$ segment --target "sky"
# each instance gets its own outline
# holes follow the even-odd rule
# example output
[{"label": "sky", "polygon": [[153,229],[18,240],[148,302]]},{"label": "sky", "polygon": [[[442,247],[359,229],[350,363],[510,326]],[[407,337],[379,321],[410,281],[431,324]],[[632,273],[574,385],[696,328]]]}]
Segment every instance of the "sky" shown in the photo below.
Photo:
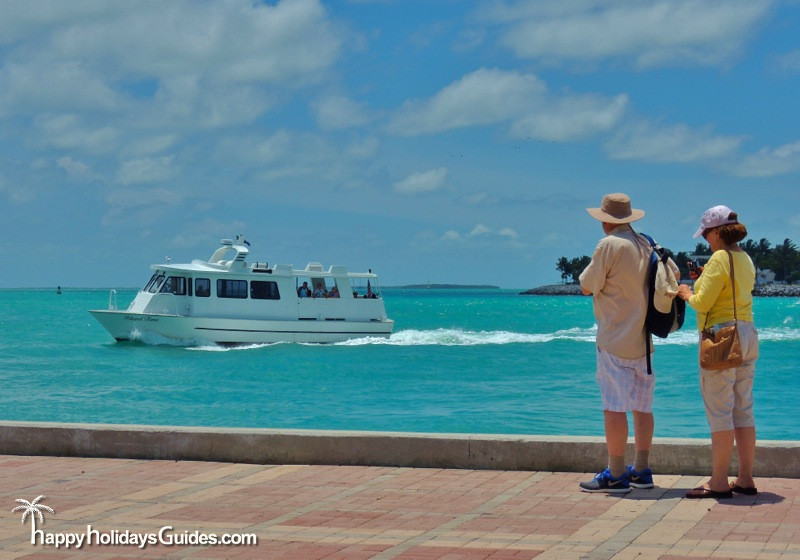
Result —
[{"label": "sky", "polygon": [[309,260],[379,273],[384,287],[418,283],[487,284],[520,289],[560,282],[557,258],[591,255],[603,231],[584,209],[599,206],[604,193],[623,192],[647,215],[634,226],[674,251],[693,250],[700,214],[711,205],[726,204],[738,212],[754,240],[800,239],[800,0],[212,0],[5,0],[0,29],[0,287],[143,287],[151,264],[209,258],[221,240],[243,233],[251,244],[251,260],[304,266]]}]

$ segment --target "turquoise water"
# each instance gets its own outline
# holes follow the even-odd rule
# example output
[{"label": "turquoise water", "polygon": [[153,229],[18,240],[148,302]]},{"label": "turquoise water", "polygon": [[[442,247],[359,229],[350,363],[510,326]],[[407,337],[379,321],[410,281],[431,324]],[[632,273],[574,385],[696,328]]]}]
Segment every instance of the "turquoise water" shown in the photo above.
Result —
[{"label": "turquoise water", "polygon": [[[332,345],[275,344],[235,348],[174,346],[157,341],[116,343],[86,310],[108,307],[108,291],[70,290],[58,296],[53,291],[0,290],[0,419],[31,421],[438,432],[570,435],[602,435],[603,428],[594,376],[594,327],[590,298],[523,296],[508,290],[383,290],[388,314],[397,322],[390,340],[364,340]],[[757,365],[755,396],[759,438],[800,440],[799,389],[797,359],[800,354],[800,299],[764,298],[755,300],[756,320],[761,339],[761,357]],[[697,381],[695,320],[692,312],[683,331],[656,345],[656,437],[708,437]],[[133,299],[134,291],[119,292],[120,308]]]}]

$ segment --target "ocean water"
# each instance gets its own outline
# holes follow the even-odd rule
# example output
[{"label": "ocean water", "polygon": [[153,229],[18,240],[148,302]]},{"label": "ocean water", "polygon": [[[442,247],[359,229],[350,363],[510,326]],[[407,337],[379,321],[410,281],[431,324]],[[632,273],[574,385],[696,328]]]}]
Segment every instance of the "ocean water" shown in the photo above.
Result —
[{"label": "ocean water", "polygon": [[[231,348],[204,345],[184,347],[157,340],[116,343],[86,310],[108,307],[108,290],[66,290],[61,296],[50,290],[0,290],[0,420],[204,426],[553,435],[603,435],[603,422],[594,375],[594,324],[590,298],[519,296],[516,290],[383,290],[388,314],[395,320],[395,331],[389,340],[359,340],[333,345],[273,344]],[[800,298],[757,298],[754,305],[761,343],[754,390],[758,435],[760,439],[800,440],[798,357],[800,353]],[[694,313],[690,312],[683,330],[664,341],[657,340],[654,362],[657,378],[655,403],[656,437],[709,437],[697,380],[697,340]],[[127,306],[136,293],[132,290],[118,292],[119,307]]]}]

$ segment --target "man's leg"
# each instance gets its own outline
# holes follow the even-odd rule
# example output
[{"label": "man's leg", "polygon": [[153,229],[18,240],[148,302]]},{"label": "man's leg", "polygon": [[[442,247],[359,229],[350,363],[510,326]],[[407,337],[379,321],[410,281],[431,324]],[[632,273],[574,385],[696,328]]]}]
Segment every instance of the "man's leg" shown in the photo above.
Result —
[{"label": "man's leg", "polygon": [[637,411],[633,411],[633,415],[635,435],[636,458],[633,467],[635,471],[640,472],[649,467],[649,457],[654,431],[654,417],[652,413],[648,413]]},{"label": "man's leg", "polygon": [[612,476],[616,478],[622,476],[625,472],[625,454],[628,436],[628,425],[627,414],[624,412],[616,412],[604,410],[605,433],[609,459],[609,468]]},{"label": "man's leg", "polygon": [[627,416],[625,412],[615,412],[604,409],[604,417],[607,447],[608,451],[608,468],[598,473],[592,481],[578,483],[582,491],[591,492],[626,493],[631,490],[625,467],[625,451],[628,433]]},{"label": "man's leg", "polygon": [[631,490],[625,468],[625,452],[628,436],[627,412],[618,412],[631,409],[629,396],[632,392],[630,370],[627,361],[619,359],[605,351],[597,348],[597,379],[601,395],[608,455],[608,467],[597,474],[592,481],[578,483],[582,491],[595,492],[625,493]]}]

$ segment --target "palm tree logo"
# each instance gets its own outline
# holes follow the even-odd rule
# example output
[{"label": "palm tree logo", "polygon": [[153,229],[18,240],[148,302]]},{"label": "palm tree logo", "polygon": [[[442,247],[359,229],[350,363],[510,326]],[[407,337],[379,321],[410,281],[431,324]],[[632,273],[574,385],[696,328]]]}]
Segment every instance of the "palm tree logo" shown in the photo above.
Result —
[{"label": "palm tree logo", "polygon": [[24,524],[27,516],[31,513],[31,521],[32,525],[31,536],[31,542],[34,542],[35,538],[35,521],[37,514],[41,524],[44,524],[45,520],[41,510],[45,510],[51,513],[55,513],[53,509],[45,505],[38,503],[47,496],[41,495],[30,502],[23,499],[15,499],[16,502],[23,504],[12,509],[11,512],[23,511],[21,522]]}]

